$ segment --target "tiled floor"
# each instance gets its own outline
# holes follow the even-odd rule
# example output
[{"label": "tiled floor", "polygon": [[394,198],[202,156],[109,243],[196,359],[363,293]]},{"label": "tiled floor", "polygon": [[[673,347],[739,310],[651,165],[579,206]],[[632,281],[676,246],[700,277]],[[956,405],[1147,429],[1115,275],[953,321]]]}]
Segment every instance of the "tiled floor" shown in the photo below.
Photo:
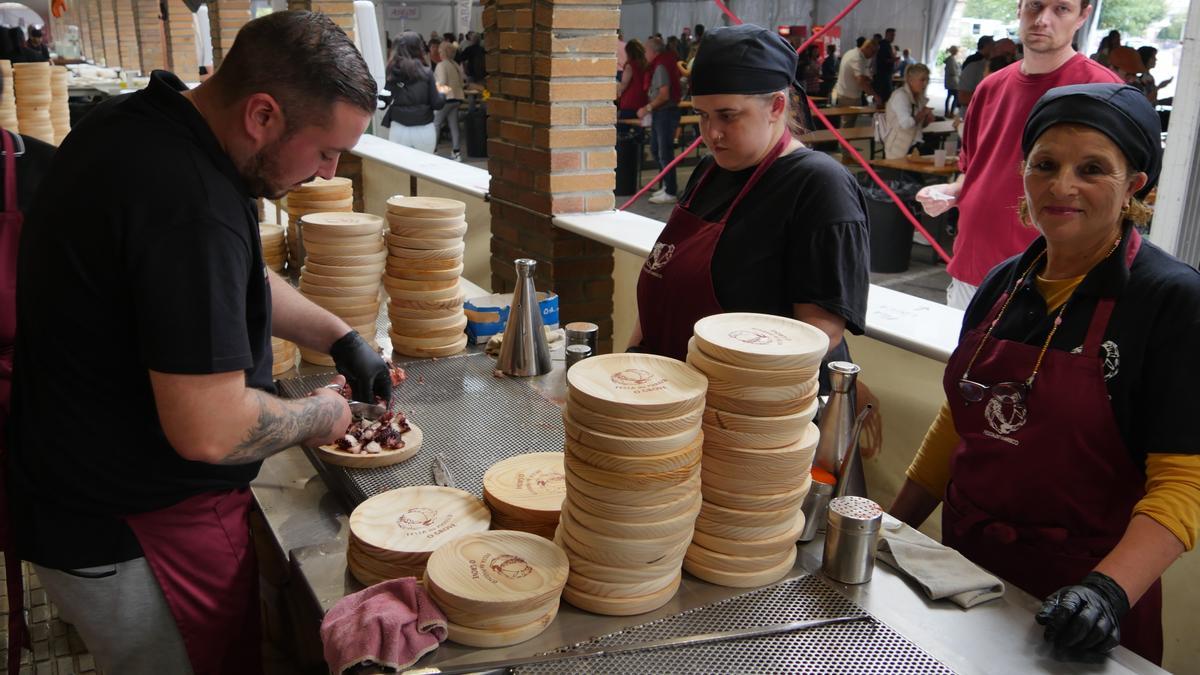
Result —
[{"label": "tiled floor", "polygon": [[[23,563],[27,614],[33,646],[32,651],[25,650],[22,658],[21,675],[49,675],[100,674],[93,658],[74,628],[59,618],[57,609],[48,601],[37,577],[27,563]],[[7,622],[9,603],[5,584],[0,583],[0,666],[0,673],[7,673]],[[5,578],[4,566],[0,563],[0,582]]]}]

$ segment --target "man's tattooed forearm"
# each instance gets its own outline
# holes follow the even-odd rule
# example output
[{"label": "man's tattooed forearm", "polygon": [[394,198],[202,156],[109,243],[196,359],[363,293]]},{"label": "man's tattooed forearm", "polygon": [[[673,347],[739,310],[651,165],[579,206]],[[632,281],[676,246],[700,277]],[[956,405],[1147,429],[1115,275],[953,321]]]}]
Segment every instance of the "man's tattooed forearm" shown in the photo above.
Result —
[{"label": "man's tattooed forearm", "polygon": [[299,410],[263,392],[255,392],[259,410],[258,420],[232,452],[221,460],[222,464],[245,464],[262,460],[301,441],[328,432],[339,415],[329,398],[313,396],[296,402],[302,404]]}]

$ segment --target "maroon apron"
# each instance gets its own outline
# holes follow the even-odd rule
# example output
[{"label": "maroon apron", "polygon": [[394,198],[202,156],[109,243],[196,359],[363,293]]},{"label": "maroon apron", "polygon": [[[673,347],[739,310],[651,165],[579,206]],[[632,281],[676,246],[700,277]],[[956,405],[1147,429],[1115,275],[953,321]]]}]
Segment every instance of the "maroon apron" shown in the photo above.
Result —
[{"label": "maroon apron", "polygon": [[705,186],[715,167],[715,163],[708,168],[686,201],[676,206],[642,268],[638,283],[637,296],[642,337],[641,350],[682,360],[686,357],[688,340],[692,337],[694,325],[699,319],[725,311],[716,296],[711,269],[715,248],[730,216],[740,202],[753,188],[787,146],[792,136],[785,133],[774,148],[769,152],[737,195],[719,222],[706,221],[689,210],[692,200]]},{"label": "maroon apron", "polygon": [[7,628],[8,632],[8,673],[18,673],[22,647],[31,645],[24,617],[22,568],[14,547],[8,512],[7,481],[7,423],[11,402],[12,371],[16,329],[16,272],[19,240],[24,217],[19,208],[17,193],[17,174],[12,133],[0,129],[4,154],[4,210],[0,215],[0,541],[5,559],[6,587],[9,605]]},{"label": "maroon apron", "polygon": [[248,518],[252,500],[249,487],[237,490],[203,493],[161,510],[126,517],[162,590],[180,632],[195,675],[232,675],[262,673],[261,658],[257,569],[254,549],[251,545]]},{"label": "maroon apron", "polygon": [[[992,396],[971,405],[959,395],[958,384],[972,355],[1008,297],[1002,294],[982,323],[968,331],[948,362],[943,384],[961,441],[953,453],[943,513],[943,542],[1040,600],[1066,585],[1076,584],[1110,552],[1125,533],[1135,504],[1144,496],[1146,476],[1125,445],[1113,413],[1105,381],[1102,342],[1116,300],[1102,297],[1092,315],[1081,354],[1048,349],[1025,404]],[[1022,380],[1032,372],[1041,347],[992,337],[972,366],[971,379],[986,384]],[[1121,644],[1155,663],[1162,663],[1161,584],[1157,580],[1121,622]],[[1142,242],[1136,229],[1130,229],[1125,265],[1130,266]]]}]

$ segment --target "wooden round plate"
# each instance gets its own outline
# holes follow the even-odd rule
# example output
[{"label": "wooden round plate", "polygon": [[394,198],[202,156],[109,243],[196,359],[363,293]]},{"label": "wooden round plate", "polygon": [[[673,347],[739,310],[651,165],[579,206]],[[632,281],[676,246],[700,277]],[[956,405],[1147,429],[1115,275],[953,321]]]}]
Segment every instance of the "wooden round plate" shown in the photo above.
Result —
[{"label": "wooden round plate", "polygon": [[310,259],[306,261],[304,266],[313,273],[328,277],[355,277],[369,274],[379,278],[385,269],[383,262],[362,265],[344,266],[321,264]]},{"label": "wooden round plate", "polygon": [[581,403],[574,402],[569,393],[567,409],[578,424],[598,432],[620,436],[643,438],[669,436],[695,428],[701,421],[703,411],[698,408],[678,417],[656,420],[641,420],[623,419],[597,413],[587,408]]},{"label": "wooden round plate", "polygon": [[706,398],[707,405],[715,409],[750,416],[775,417],[786,417],[799,414],[809,409],[816,397],[817,389],[814,385],[811,396],[794,399],[789,399],[778,401],[748,400],[734,396],[726,396],[710,391]]},{"label": "wooden round plate", "polygon": [[714,571],[736,573],[751,570],[766,570],[781,564],[792,555],[793,549],[789,548],[782,549],[778,552],[763,556],[751,556],[731,555],[710,550],[693,543],[685,555],[685,561],[692,561]]},{"label": "wooden round plate", "polygon": [[403,253],[407,250],[388,245],[389,257],[389,266],[411,271],[442,271],[462,267],[463,260],[461,255],[444,258],[410,258],[397,255],[397,251]]},{"label": "wooden round plate", "polygon": [[458,297],[463,293],[461,286],[456,278],[453,283],[442,288],[427,289],[423,290],[408,288],[404,288],[408,284],[397,285],[397,279],[388,274],[384,274],[383,281],[385,286],[392,297],[397,299],[413,301],[443,301]]},{"label": "wooden round plate", "polygon": [[380,286],[376,283],[370,283],[362,285],[350,286],[341,285],[337,286],[327,286],[315,282],[302,276],[299,285],[299,290],[307,296],[356,297],[372,298],[377,296]]},{"label": "wooden round plate", "polygon": [[768,434],[780,432],[789,432],[799,434],[814,419],[819,406],[818,400],[815,396],[808,408],[796,414],[779,417],[762,417],[742,414],[706,407],[703,412],[703,423],[711,427],[753,434]]},{"label": "wooden round plate", "polygon": [[434,332],[454,329],[455,334],[465,329],[467,321],[466,316],[461,313],[450,313],[445,316],[437,318],[408,319],[402,322],[401,326],[393,325],[393,331],[401,335],[428,335]]},{"label": "wooden round plate", "polygon": [[402,462],[416,455],[420,449],[423,439],[423,433],[419,427],[409,422],[410,430],[404,433],[401,437],[405,444],[402,448],[383,452],[376,454],[358,454],[341,451],[332,445],[318,446],[316,450],[318,457],[326,463],[351,468],[373,468],[389,466]]},{"label": "wooden round plate", "polygon": [[378,295],[366,296],[360,298],[350,297],[335,297],[314,295],[307,298],[317,305],[334,313],[361,314],[371,312],[377,313],[380,302]]},{"label": "wooden round plate", "polygon": [[657,437],[641,437],[612,435],[585,427],[577,423],[572,415],[570,405],[563,412],[565,435],[570,439],[590,448],[608,453],[633,457],[672,454],[676,454],[683,449],[690,448],[701,434],[701,426],[697,425],[678,433]]},{"label": "wooden round plate", "polygon": [[531,611],[557,600],[568,573],[568,559],[562,550],[542,537],[523,532],[493,530],[465,535],[446,543],[433,552],[428,561],[426,582],[437,587],[450,605],[463,611],[479,613],[517,613]]},{"label": "wooden round plate", "polygon": [[387,199],[387,211],[392,214],[411,217],[444,218],[464,215],[467,204],[457,200],[433,197],[411,197],[399,195]]},{"label": "wooden round plate", "polygon": [[302,239],[306,246],[313,244],[322,245],[353,246],[361,246],[374,244],[381,239],[378,234],[344,235],[334,232],[326,232],[322,231],[310,232],[306,226],[302,232]]},{"label": "wooden round plate", "polygon": [[388,241],[388,252],[394,257],[409,260],[461,260],[465,250],[465,244],[461,242],[442,249],[421,249],[400,247]]},{"label": "wooden round plate", "polygon": [[710,463],[702,459],[701,473],[703,484],[727,492],[759,497],[778,497],[785,494],[793,493],[798,488],[805,483],[806,479],[805,475],[776,475],[767,477],[751,476],[741,471],[737,477],[731,477],[713,471]]},{"label": "wooden round plate", "polygon": [[801,370],[816,367],[829,348],[829,336],[819,329],[794,319],[772,315],[749,313],[724,313],[702,318],[694,326],[696,343],[700,350],[714,359],[739,367],[764,370]]},{"label": "wooden round plate", "polygon": [[697,473],[700,465],[698,461],[692,464],[668,471],[641,474],[637,474],[609,471],[594,467],[577,458],[569,446],[564,459],[564,466],[576,475],[590,483],[614,489],[633,489],[656,490],[686,483]]},{"label": "wooden round plate", "polygon": [[311,256],[347,256],[376,255],[385,248],[381,239],[379,242],[350,244],[305,242],[305,252]]},{"label": "wooden round plate", "polygon": [[701,496],[696,493],[687,493],[670,502],[647,506],[627,506],[593,498],[577,489],[572,489],[568,498],[572,501],[574,507],[579,507],[575,512],[584,511],[594,516],[608,520],[630,523],[653,522],[668,520],[691,509]]},{"label": "wooden round plate", "polygon": [[571,572],[584,575],[593,580],[617,583],[649,582],[671,577],[679,571],[682,557],[660,561],[652,565],[636,566],[612,566],[594,562],[575,552],[557,533],[552,538],[553,542],[564,550],[570,561]]},{"label": "wooden round plate", "polygon": [[352,276],[329,276],[318,273],[306,266],[301,267],[301,279],[306,279],[312,284],[324,286],[355,286],[380,285],[380,274],[368,274]]},{"label": "wooden round plate", "polygon": [[715,570],[696,561],[685,557],[683,564],[683,569],[701,579],[717,585],[736,588],[751,588],[767,585],[783,579],[793,568],[797,552],[794,546],[788,551],[785,559],[773,567],[759,571],[753,570],[741,572],[724,572]]},{"label": "wooden round plate", "polygon": [[624,489],[607,487],[589,481],[575,473],[570,465],[564,459],[565,475],[568,486],[568,495],[578,492],[599,501],[605,501],[616,506],[643,507],[660,506],[676,502],[681,498],[692,495],[699,491],[701,482],[701,475],[695,475],[678,484],[647,489],[626,483]]},{"label": "wooden round plate", "polygon": [[429,239],[437,239],[449,241],[460,241],[468,230],[467,224],[461,220],[455,221],[443,227],[412,226],[407,224],[399,224],[389,216],[389,232],[402,237],[409,237]]},{"label": "wooden round plate", "polygon": [[[450,325],[440,328],[418,328],[411,322],[407,321],[392,325],[391,332],[395,339],[404,342],[408,342],[410,346],[438,346],[446,344],[446,340],[456,337],[465,330],[467,323],[466,315],[459,315]],[[423,340],[426,344],[422,345]]]},{"label": "wooden round plate", "polygon": [[442,280],[417,280],[403,279],[389,276],[387,280],[389,288],[405,291],[434,291],[460,287],[460,278],[456,277],[452,279]]},{"label": "wooden round plate", "polygon": [[563,452],[543,452],[517,455],[493,464],[484,474],[483,485],[485,501],[496,511],[528,519],[557,519],[566,494]]},{"label": "wooden round plate", "polygon": [[677,575],[666,587],[656,593],[630,598],[616,598],[599,596],[578,590],[568,584],[563,590],[563,599],[580,609],[599,614],[615,616],[628,616],[646,613],[665,605],[677,593],[681,580],[681,575]]},{"label": "wooden round plate", "polygon": [[490,524],[490,513],[485,505],[471,494],[458,489],[434,486],[420,486],[394,489],[369,498],[353,510],[349,521],[351,532],[365,544],[380,551],[396,553],[399,559],[411,554],[431,553],[445,543],[464,535],[486,531]]},{"label": "wooden round plate", "polygon": [[804,479],[799,486],[790,491],[767,495],[756,495],[727,491],[714,486],[709,482],[702,482],[702,492],[706,503],[740,510],[753,511],[763,510],[770,511],[803,505],[802,504],[811,486],[811,475]]},{"label": "wooden round plate", "polygon": [[591,514],[577,505],[568,498],[561,508],[570,512],[570,519],[591,531],[604,536],[634,540],[653,539],[675,535],[685,530],[692,528],[701,507],[702,499],[696,499],[689,510],[666,519],[657,521],[629,522],[611,520]]},{"label": "wooden round plate", "polygon": [[466,345],[467,337],[464,333],[459,338],[440,347],[416,347],[405,345],[397,345],[393,342],[393,350],[402,355],[420,358],[438,358],[450,356],[462,352]]},{"label": "wooden round plate", "polygon": [[701,407],[708,385],[707,379],[698,371],[677,360],[650,354],[607,354],[586,359],[576,364],[567,373],[568,386],[576,401],[594,412],[612,417],[644,420],[667,419],[682,416]]},{"label": "wooden round plate", "polygon": [[[436,310],[446,310],[461,313],[465,297],[461,292],[457,296],[441,299],[411,300],[404,296],[393,295],[400,292],[389,289],[390,302],[389,307],[401,309]],[[388,277],[384,276],[386,286]]]},{"label": "wooden round plate", "polygon": [[766,556],[794,546],[803,529],[804,523],[804,517],[802,511],[797,517],[795,525],[785,533],[771,539],[753,540],[733,540],[722,537],[711,535],[698,529],[694,533],[693,542],[711,550],[731,555],[758,556]]},{"label": "wooden round plate", "polygon": [[782,523],[789,523],[793,522],[800,505],[796,504],[772,510],[750,510],[736,509],[722,506],[705,499],[699,513],[709,522],[752,527],[768,527]]},{"label": "wooden round plate", "polygon": [[[400,236],[389,232],[385,237],[389,246],[394,248],[424,250],[442,250],[450,248],[445,239],[439,238],[419,238]],[[461,242],[457,246],[462,247]]]},{"label": "wooden round plate", "polygon": [[686,362],[699,370],[710,378],[733,384],[768,386],[785,386],[794,385],[817,377],[819,373],[819,362],[817,367],[795,370],[750,369],[724,363],[707,355],[696,346],[696,338],[689,338]]},{"label": "wooden round plate", "polygon": [[786,521],[763,526],[738,525],[712,521],[699,516],[695,519],[695,530],[708,535],[735,541],[758,541],[769,540],[786,534],[791,531],[795,519],[804,517],[799,508],[794,508],[789,511],[793,517],[792,522]]},{"label": "wooden round plate", "polygon": [[352,182],[349,178],[341,177],[336,177],[329,179],[324,179],[319,177],[299,186],[289,194],[306,194],[336,192],[348,192],[352,190],[353,186]]},{"label": "wooden round plate", "polygon": [[637,474],[647,474],[668,472],[687,467],[693,467],[702,457],[702,439],[698,438],[684,447],[674,452],[657,455],[626,455],[609,453],[589,447],[568,437],[565,444],[568,453],[573,457],[593,467],[616,473]]},{"label": "wooden round plate", "polygon": [[339,266],[350,267],[362,265],[374,265],[384,263],[387,257],[386,251],[380,251],[375,253],[358,255],[342,255],[330,254],[310,255],[304,264],[312,262],[328,266]]},{"label": "wooden round plate", "polygon": [[306,236],[311,233],[345,237],[360,236],[378,236],[383,230],[384,221],[381,217],[371,214],[349,212],[313,213],[301,217],[301,227]]},{"label": "wooden round plate", "polygon": [[447,629],[448,639],[463,645],[479,648],[497,648],[521,643],[529,640],[541,634],[554,620],[558,611],[558,604],[555,604],[548,612],[539,619],[531,623],[521,627],[509,629],[476,629],[448,622]]},{"label": "wooden round plate", "polygon": [[331,195],[329,199],[308,199],[304,197],[290,195],[286,198],[284,206],[290,217],[298,220],[307,215],[321,213],[350,212],[353,207],[353,196],[336,197]]},{"label": "wooden round plate", "polygon": [[388,256],[387,273],[394,277],[411,280],[446,280],[457,279],[462,275],[463,269],[462,263],[452,269],[440,270],[420,270],[394,264],[395,258]]},{"label": "wooden round plate", "polygon": [[389,304],[387,311],[389,318],[393,324],[402,323],[410,319],[436,319],[451,315],[456,315],[462,312],[461,307],[456,310],[438,309],[427,310],[393,306]]}]

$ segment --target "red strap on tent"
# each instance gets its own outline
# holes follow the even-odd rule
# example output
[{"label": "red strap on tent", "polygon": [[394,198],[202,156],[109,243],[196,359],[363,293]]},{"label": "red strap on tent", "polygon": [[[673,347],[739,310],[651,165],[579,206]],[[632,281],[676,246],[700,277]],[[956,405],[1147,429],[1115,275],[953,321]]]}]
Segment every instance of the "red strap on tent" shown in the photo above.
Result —
[{"label": "red strap on tent", "polygon": [[714,0],[715,3],[722,12],[736,25],[740,25],[744,22],[740,18],[729,9],[722,0]]}]

